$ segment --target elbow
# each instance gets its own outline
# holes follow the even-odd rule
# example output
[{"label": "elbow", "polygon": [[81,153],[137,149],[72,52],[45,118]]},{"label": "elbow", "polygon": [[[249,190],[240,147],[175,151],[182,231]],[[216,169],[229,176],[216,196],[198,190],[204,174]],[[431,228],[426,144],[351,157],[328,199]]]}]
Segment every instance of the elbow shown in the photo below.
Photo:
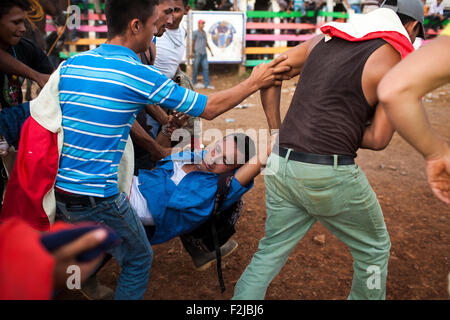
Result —
[{"label": "elbow", "polygon": [[385,147],[387,147],[389,143],[378,143],[373,146],[372,147],[371,149],[375,151],[381,151],[385,149],[387,148]]},{"label": "elbow", "polygon": [[372,150],[377,151],[381,151],[385,149],[386,149],[390,142],[392,137],[392,135],[389,136],[382,137],[378,137],[380,138],[374,140],[370,148]]},{"label": "elbow", "polygon": [[361,147],[363,148],[372,150],[377,151],[381,151],[385,149],[389,144],[392,138],[394,131],[391,131],[391,133],[385,133],[378,135],[373,135],[364,139],[362,144]]},{"label": "elbow", "polygon": [[374,143],[370,143],[372,144],[362,144],[360,148],[367,149],[375,151],[380,151],[384,150],[387,146],[389,144]]},{"label": "elbow", "polygon": [[398,104],[403,98],[403,94],[408,91],[399,81],[390,81],[390,77],[386,77],[388,78],[383,79],[378,86],[377,91],[377,95],[379,103],[387,110],[392,109],[392,107]]},{"label": "elbow", "polygon": [[210,121],[216,118],[218,114],[217,113],[215,110],[214,105],[209,101],[208,101],[203,112],[200,116],[202,118],[206,120]]},{"label": "elbow", "polygon": [[216,115],[212,112],[205,109],[206,110],[202,113],[201,118],[205,119],[206,120],[210,121],[214,119],[215,119]]},{"label": "elbow", "polygon": [[377,89],[377,94],[379,103],[385,107],[385,108],[389,106],[392,102],[395,96],[395,91],[386,81],[382,81],[379,85]]}]

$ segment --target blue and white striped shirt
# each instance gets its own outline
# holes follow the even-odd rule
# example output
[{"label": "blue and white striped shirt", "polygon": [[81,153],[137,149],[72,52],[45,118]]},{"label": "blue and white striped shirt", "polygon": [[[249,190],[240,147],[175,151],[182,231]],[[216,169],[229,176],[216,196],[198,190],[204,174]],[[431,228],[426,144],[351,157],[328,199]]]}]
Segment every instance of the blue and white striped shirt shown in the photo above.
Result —
[{"label": "blue and white striped shirt", "polygon": [[104,43],[98,48],[72,57],[62,65],[60,77],[60,102],[63,119],[64,141],[56,183],[57,188],[75,194],[108,197],[118,193],[118,168],[129,134],[130,129],[139,111],[147,104],[156,104],[198,117],[205,109],[207,97],[179,86],[165,76],[154,67],[143,65],[136,54],[129,48]]}]

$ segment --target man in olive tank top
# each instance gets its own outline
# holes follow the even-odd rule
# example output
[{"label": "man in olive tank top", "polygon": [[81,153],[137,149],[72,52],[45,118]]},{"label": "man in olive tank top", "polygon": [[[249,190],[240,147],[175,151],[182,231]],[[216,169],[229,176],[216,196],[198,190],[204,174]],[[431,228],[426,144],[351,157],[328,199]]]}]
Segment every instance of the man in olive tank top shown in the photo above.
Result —
[{"label": "man in olive tank top", "polygon": [[[360,24],[355,20],[356,32],[345,28],[352,22],[339,24],[331,23],[321,28],[322,32],[329,36],[331,31],[331,39],[318,36],[286,52],[288,59],[283,62],[292,67],[291,76],[301,75],[289,109],[282,124],[279,110],[281,87],[274,87],[261,91],[262,104],[269,119],[276,119],[269,124],[275,133],[279,127],[279,141],[268,160],[265,178],[267,215],[265,237],[261,240],[257,251],[236,285],[233,299],[263,299],[270,282],[280,271],[292,250],[317,220],[348,246],[352,255],[354,272],[352,285],[348,299],[385,299],[387,268],[391,244],[380,205],[374,192],[364,174],[354,161],[358,148],[381,150],[388,146],[394,131],[383,109],[378,107],[377,86],[385,74],[413,49],[412,44],[418,35],[423,36],[424,9],[421,0],[398,0],[359,18]],[[402,34],[401,39],[390,36],[395,33]],[[375,26],[373,31],[368,27],[372,22]],[[387,26],[391,20],[394,25]]]}]

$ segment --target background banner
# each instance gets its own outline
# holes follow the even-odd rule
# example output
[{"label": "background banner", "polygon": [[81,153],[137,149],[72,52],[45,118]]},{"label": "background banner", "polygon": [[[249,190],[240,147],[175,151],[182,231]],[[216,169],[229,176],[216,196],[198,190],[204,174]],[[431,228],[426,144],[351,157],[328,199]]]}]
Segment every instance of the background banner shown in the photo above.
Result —
[{"label": "background banner", "polygon": [[198,20],[205,20],[205,25],[204,29],[207,35],[207,40],[214,55],[213,57],[207,49],[209,63],[241,63],[243,60],[243,53],[245,42],[245,13],[241,12],[215,11],[191,11],[189,19],[190,23],[190,35],[189,39],[192,39],[192,33],[198,29]]}]

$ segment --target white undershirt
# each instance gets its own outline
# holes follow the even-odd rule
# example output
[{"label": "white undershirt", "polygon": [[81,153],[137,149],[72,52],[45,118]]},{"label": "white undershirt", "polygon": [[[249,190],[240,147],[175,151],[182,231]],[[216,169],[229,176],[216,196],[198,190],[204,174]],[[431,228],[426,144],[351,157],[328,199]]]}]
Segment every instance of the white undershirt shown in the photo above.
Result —
[{"label": "white undershirt", "polygon": [[179,65],[183,58],[184,53],[186,48],[186,32],[183,27],[179,27],[179,28],[175,30],[167,29],[162,36],[156,38],[156,56],[154,66],[170,79],[172,79],[175,75]]},{"label": "white undershirt", "polygon": [[151,226],[155,225],[154,220],[148,208],[146,200],[142,194],[139,189],[139,180],[137,176],[133,176],[132,183],[129,198],[130,204],[140,219],[143,225]]},{"label": "white undershirt", "polygon": [[171,179],[177,186],[186,175],[187,173],[181,168],[186,164],[190,162],[186,161],[173,161],[173,167],[174,173],[171,178]]},{"label": "white undershirt", "polygon": [[[129,200],[132,207],[140,219],[143,225],[150,226],[154,226],[155,224],[153,217],[148,208],[146,199],[142,194],[139,189],[139,180],[137,176],[133,176],[132,183]],[[181,181],[187,174],[182,168],[185,164],[190,162],[188,161],[173,161],[173,168],[174,172],[171,179],[177,186]]]}]

